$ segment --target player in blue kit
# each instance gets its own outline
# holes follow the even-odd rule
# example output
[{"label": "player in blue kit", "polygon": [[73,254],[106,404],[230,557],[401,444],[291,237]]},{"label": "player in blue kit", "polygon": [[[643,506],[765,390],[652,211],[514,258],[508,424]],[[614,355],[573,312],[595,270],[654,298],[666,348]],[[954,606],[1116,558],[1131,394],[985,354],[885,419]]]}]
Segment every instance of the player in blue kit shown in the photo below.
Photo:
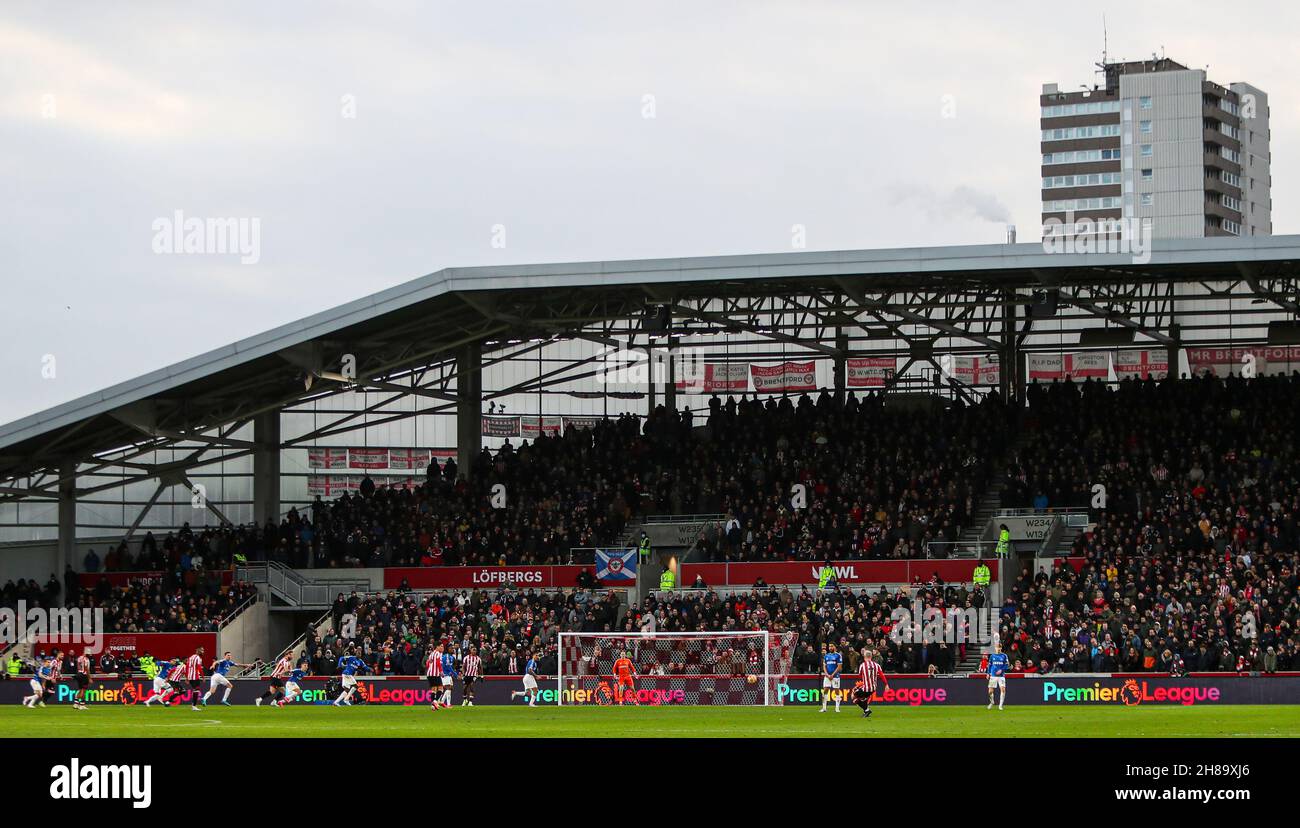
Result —
[{"label": "player in blue kit", "polygon": [[54,667],[51,659],[43,659],[37,666],[30,683],[33,693],[23,698],[23,705],[30,708],[45,707],[44,698],[46,694],[48,684],[54,674]]},{"label": "player in blue kit", "polygon": [[214,661],[210,667],[210,689],[202,696],[202,704],[206,705],[210,697],[214,695],[219,686],[225,689],[220,703],[230,707],[229,699],[232,689],[232,685],[227,676],[228,671],[234,667],[246,667],[250,665],[236,663],[231,658],[231,652],[226,651],[221,660]]},{"label": "player in blue kit", "polygon": [[152,680],[152,691],[144,702],[144,706],[150,706],[152,702],[159,701],[165,709],[168,704],[168,698],[174,692],[174,688],[166,677],[175,666],[171,661],[154,662],[155,671]]},{"label": "player in blue kit", "polygon": [[302,682],[307,673],[308,660],[304,657],[295,669],[291,671],[286,681],[284,698],[279,703],[281,707],[286,705],[302,695]]},{"label": "player in blue kit", "polygon": [[441,703],[443,707],[451,707],[454,678],[456,674],[456,658],[450,646],[441,654]]},{"label": "player in blue kit", "polygon": [[823,666],[822,702],[820,712],[826,712],[828,697],[834,696],[835,712],[840,712],[841,699],[840,682],[841,684],[842,657],[837,651],[836,644],[828,644],[827,652],[822,656]]},{"label": "player in blue kit", "polygon": [[989,700],[988,709],[992,709],[994,701],[995,689],[1001,689],[1001,694],[997,709],[1002,710],[1006,696],[1006,674],[1010,665],[1008,656],[1001,652],[999,641],[995,638],[993,644],[993,652],[988,655],[987,673],[988,677],[988,694]]},{"label": "player in blue kit", "polygon": [[336,706],[352,704],[352,699],[357,689],[356,674],[366,671],[366,664],[357,654],[354,646],[351,651],[340,657],[338,663],[341,675],[342,691],[333,703]]}]

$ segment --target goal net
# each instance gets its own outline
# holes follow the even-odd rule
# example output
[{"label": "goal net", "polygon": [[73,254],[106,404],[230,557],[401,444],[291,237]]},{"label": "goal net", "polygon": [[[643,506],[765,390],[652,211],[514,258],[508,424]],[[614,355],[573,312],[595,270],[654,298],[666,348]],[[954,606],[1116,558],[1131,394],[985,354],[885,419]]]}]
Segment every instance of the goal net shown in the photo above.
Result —
[{"label": "goal net", "polygon": [[558,704],[566,705],[781,705],[779,686],[792,670],[796,633],[748,632],[703,632],[695,633],[559,633]]}]

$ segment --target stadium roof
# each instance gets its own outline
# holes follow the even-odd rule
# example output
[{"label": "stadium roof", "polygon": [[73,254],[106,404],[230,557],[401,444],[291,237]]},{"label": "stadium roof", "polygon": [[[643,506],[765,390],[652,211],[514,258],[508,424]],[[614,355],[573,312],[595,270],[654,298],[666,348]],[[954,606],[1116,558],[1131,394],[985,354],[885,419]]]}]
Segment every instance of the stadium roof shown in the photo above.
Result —
[{"label": "stadium roof", "polygon": [[[838,308],[890,315],[900,324],[926,324],[926,314],[917,312],[917,296],[961,293],[963,302],[995,301],[1005,290],[1060,289],[1064,303],[1088,308],[1100,318],[1115,322],[1114,301],[1131,310],[1134,288],[1224,280],[1244,283],[1275,310],[1295,311],[1300,236],[1156,240],[1146,263],[1127,253],[1047,253],[1041,244],[963,246],[769,254],[444,269],[0,426],[0,479],[13,479],[56,466],[65,458],[88,459],[96,454],[139,442],[142,436],[175,441],[279,409],[313,395],[303,387],[305,373],[319,374],[330,354],[355,353],[363,385],[382,388],[409,372],[452,358],[463,345],[569,335],[600,341],[588,326],[612,319],[634,319],[648,307],[669,304],[674,314],[689,317],[701,301],[834,295],[849,303]],[[698,319],[725,325],[743,318],[745,308],[733,302],[734,311],[699,311]],[[426,386],[416,392],[454,402],[454,391]],[[953,324],[934,323],[942,335],[960,336]],[[1145,321],[1131,325],[1146,333]]]}]

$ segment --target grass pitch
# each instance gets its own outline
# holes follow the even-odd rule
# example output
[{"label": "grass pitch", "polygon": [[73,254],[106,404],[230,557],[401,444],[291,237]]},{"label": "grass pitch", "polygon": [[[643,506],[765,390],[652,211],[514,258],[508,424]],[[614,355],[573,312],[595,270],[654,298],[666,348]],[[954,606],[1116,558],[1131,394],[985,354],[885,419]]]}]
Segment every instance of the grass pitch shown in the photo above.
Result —
[{"label": "grass pitch", "polygon": [[817,707],[511,707],[485,706],[432,711],[426,707],[368,706],[292,706],[283,709],[213,706],[198,712],[186,706],[165,709],[105,704],[83,712],[62,706],[32,710],[13,705],[0,709],[0,736],[47,738],[121,737],[156,738],[413,737],[560,738],[625,737],[704,738],[715,737],[812,738],[971,737],[1300,737],[1300,706],[1170,706],[1082,708],[1010,707],[1002,711],[970,706],[939,707],[877,707],[871,719],[862,719],[857,707],[845,706],[842,713],[820,713]]}]

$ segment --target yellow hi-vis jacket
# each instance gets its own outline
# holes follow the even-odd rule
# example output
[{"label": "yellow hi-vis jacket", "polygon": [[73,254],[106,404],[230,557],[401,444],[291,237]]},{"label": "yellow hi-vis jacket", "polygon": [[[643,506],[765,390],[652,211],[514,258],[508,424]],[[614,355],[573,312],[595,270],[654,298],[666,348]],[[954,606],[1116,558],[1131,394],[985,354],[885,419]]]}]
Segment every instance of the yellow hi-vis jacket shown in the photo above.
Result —
[{"label": "yellow hi-vis jacket", "polygon": [[673,590],[675,578],[672,569],[665,569],[662,573],[660,579],[660,590]]},{"label": "yellow hi-vis jacket", "polygon": [[990,584],[991,580],[990,568],[985,565],[979,565],[974,569],[973,580],[975,584],[986,586]]},{"label": "yellow hi-vis jacket", "polygon": [[996,553],[999,558],[1009,556],[1009,546],[1011,538],[1009,530],[1001,530],[998,539],[996,549]]},{"label": "yellow hi-vis jacket", "polygon": [[829,582],[834,578],[834,571],[832,567],[828,566],[823,566],[819,573],[818,588],[824,590]]}]

